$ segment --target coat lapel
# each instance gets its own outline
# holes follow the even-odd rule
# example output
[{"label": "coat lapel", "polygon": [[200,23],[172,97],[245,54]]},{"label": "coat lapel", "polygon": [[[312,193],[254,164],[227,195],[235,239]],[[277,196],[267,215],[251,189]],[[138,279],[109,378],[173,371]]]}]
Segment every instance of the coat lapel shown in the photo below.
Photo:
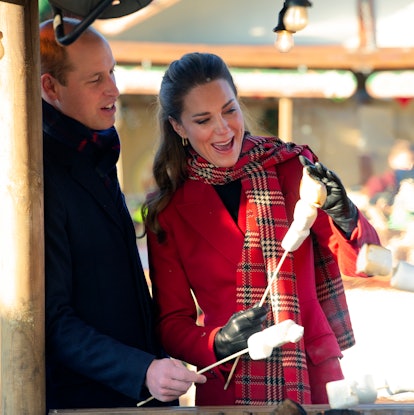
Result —
[{"label": "coat lapel", "polygon": [[97,174],[86,161],[84,157],[77,157],[76,162],[72,163],[71,171],[72,177],[86,190],[91,194],[100,206],[121,229],[123,226],[121,218],[116,206],[115,202],[108,191],[103,185],[102,182]]},{"label": "coat lapel", "polygon": [[239,262],[244,240],[244,235],[240,227],[236,224],[227,210],[224,206],[220,198],[212,186],[197,181],[189,180],[186,183],[176,205],[178,212],[189,226],[195,230],[198,234],[223,255],[233,262]]}]

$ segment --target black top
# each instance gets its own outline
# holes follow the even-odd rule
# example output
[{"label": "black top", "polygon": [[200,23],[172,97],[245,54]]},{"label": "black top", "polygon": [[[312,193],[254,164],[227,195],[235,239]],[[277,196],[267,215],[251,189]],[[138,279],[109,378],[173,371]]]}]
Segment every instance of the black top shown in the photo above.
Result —
[{"label": "black top", "polygon": [[236,180],[223,185],[213,185],[213,186],[219,195],[227,209],[236,223],[238,219],[238,212],[240,203],[241,185],[241,180]]}]

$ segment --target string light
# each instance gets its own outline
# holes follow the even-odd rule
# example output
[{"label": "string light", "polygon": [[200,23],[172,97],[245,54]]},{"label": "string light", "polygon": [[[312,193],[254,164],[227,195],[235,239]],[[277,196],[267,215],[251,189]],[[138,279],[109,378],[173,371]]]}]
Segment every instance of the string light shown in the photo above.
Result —
[{"label": "string light", "polygon": [[282,9],[279,13],[278,24],[273,30],[276,34],[275,47],[281,52],[285,53],[290,51],[294,45],[293,34],[295,32],[286,29],[284,22],[284,17],[287,10],[287,6],[285,1]]},{"label": "string light", "polygon": [[277,26],[273,30],[276,34],[275,47],[281,52],[285,53],[290,51],[294,45],[293,33],[303,29],[308,24],[308,17],[307,8],[313,5],[307,0],[286,0],[279,14]]},{"label": "string light", "polygon": [[308,22],[308,13],[307,9],[313,5],[307,0],[286,0],[285,2],[287,9],[283,21],[285,26],[287,30],[294,32],[301,30],[307,26]]}]

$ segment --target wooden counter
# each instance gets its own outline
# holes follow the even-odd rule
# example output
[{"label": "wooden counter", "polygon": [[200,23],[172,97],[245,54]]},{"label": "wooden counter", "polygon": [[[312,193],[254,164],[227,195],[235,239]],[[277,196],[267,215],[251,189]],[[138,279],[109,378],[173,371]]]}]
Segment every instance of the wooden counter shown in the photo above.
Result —
[{"label": "wooden counter", "polygon": [[[160,408],[137,408],[101,409],[51,410],[48,415],[141,415],[145,414],[154,415],[249,415],[264,414],[273,415],[277,406],[276,405],[266,407],[260,406],[251,406],[203,407],[182,407]],[[414,404],[400,404],[388,403],[386,404],[361,405],[351,408],[354,412],[363,415],[397,415],[414,414]],[[303,405],[303,407],[309,415],[345,415],[348,411],[335,410],[331,410],[328,405]]]}]

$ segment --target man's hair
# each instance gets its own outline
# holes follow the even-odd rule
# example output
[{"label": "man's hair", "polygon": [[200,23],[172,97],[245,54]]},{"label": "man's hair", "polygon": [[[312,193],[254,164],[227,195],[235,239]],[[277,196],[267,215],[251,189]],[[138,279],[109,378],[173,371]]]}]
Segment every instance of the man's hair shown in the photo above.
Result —
[{"label": "man's hair", "polygon": [[[40,25],[40,51],[41,75],[48,73],[58,80],[61,85],[66,85],[66,74],[73,69],[72,63],[69,60],[67,49],[68,46],[63,46],[57,42],[53,26],[53,20],[52,19],[44,21]],[[73,30],[80,22],[78,19],[64,17],[64,29],[67,31]],[[103,36],[93,28],[90,26],[81,34],[80,38],[89,36],[103,38]]]}]

